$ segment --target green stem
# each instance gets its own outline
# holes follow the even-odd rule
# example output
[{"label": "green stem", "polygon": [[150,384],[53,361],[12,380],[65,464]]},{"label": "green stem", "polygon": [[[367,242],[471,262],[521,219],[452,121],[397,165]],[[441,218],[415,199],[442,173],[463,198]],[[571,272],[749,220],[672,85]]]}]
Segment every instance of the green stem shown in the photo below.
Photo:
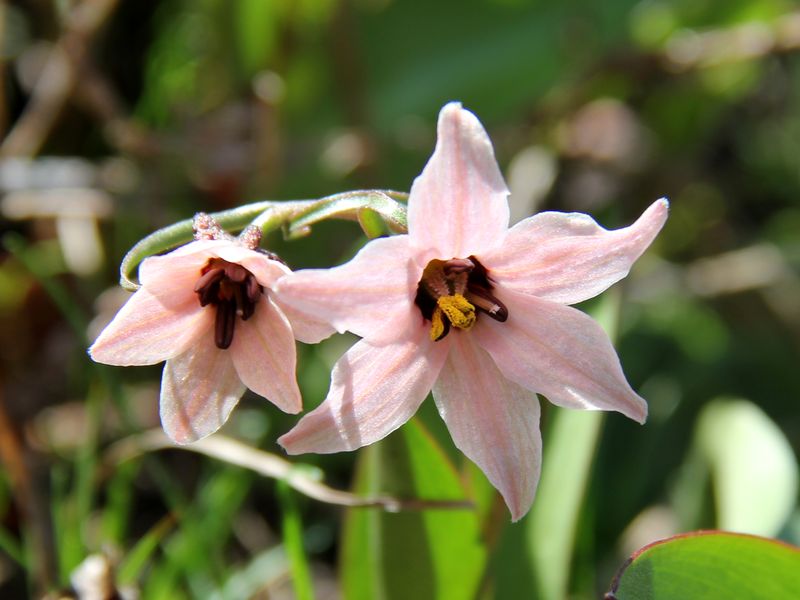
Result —
[{"label": "green stem", "polygon": [[[358,190],[332,195],[316,200],[282,201],[262,201],[225,211],[210,214],[224,230],[238,231],[251,224],[256,225],[265,234],[287,224],[289,237],[303,236],[310,226],[328,218],[356,219],[360,210],[368,208],[376,212],[396,234],[406,231],[405,207],[396,200],[407,198],[405,193],[386,190]],[[120,267],[120,286],[134,292],[139,286],[133,279],[133,272],[143,259],[191,241],[193,237],[192,219],[186,219],[152,233],[134,245],[124,258]]]}]

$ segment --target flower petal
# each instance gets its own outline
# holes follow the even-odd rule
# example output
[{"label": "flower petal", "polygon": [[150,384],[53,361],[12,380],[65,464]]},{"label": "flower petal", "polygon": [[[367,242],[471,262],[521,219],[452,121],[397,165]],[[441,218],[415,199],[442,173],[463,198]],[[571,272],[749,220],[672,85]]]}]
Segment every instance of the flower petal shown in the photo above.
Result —
[{"label": "flower petal", "polygon": [[278,281],[274,290],[279,303],[289,305],[299,311],[312,315],[328,322],[340,332],[348,330],[366,339],[377,342],[397,339],[401,332],[410,328],[415,316],[423,320],[413,304],[421,269],[410,260],[407,235],[372,240],[349,262],[336,268],[303,270],[288,274]]},{"label": "flower petal", "polygon": [[421,258],[423,268],[432,258],[447,259],[483,253],[500,242],[509,224],[508,190],[498,167],[488,135],[475,115],[461,107],[460,103],[449,103],[440,111],[436,147],[424,170],[413,183],[408,203],[409,233],[413,247],[426,252]]},{"label": "flower petal", "polygon": [[286,274],[291,272],[287,266],[277,261],[270,258],[265,254],[237,246],[221,248],[218,254],[219,257],[230,262],[239,264],[253,274],[260,285],[271,290],[277,280]]},{"label": "flower petal", "polygon": [[533,502],[541,468],[541,437],[539,431],[540,405],[535,395],[505,378],[497,368],[490,356],[477,346],[470,335],[454,332],[449,356],[433,389],[434,399],[457,447],[469,458],[477,464],[503,496],[515,522],[525,515]]},{"label": "flower petal", "polygon": [[307,452],[330,453],[355,449],[382,439],[407,421],[416,411],[429,392],[441,368],[447,353],[447,345],[431,342],[424,327],[418,327],[414,334],[401,341],[381,346],[374,346],[363,340],[356,343],[334,366],[330,390],[324,403],[301,419],[294,428],[278,440],[291,455]]},{"label": "flower petal", "polygon": [[641,423],[647,418],[647,403],[632,390],[625,378],[617,355],[607,335],[597,323],[587,315],[574,308],[509,291],[501,297],[508,309],[509,316],[505,324],[483,318],[472,331],[477,341],[492,357],[500,370],[505,376],[526,388],[544,395],[553,403],[568,408],[617,411]]},{"label": "flower petal", "polygon": [[[223,243],[215,241],[199,241],[186,244],[167,254],[148,257],[143,260],[139,267],[139,278],[142,286],[157,294],[160,288],[171,288],[173,293],[177,292],[182,296],[193,296],[193,287],[195,282],[201,275],[200,271],[205,265],[208,259],[216,255],[213,251],[216,244]],[[166,302],[170,298],[170,294],[164,294]]]},{"label": "flower petal", "polygon": [[574,304],[595,296],[627,275],[633,263],[647,248],[664,225],[668,212],[668,201],[661,199],[651,205],[635,223],[628,227],[610,231],[600,227],[590,216],[580,213],[543,212],[523,220],[509,231],[502,246],[484,256],[478,256],[490,272],[491,278],[500,286],[563,304]]},{"label": "flower petal", "polygon": [[314,316],[308,314],[296,309],[292,306],[275,299],[275,302],[286,317],[289,320],[295,339],[307,344],[315,344],[331,336],[337,330],[328,323],[318,319]]},{"label": "flower petal", "polygon": [[236,370],[243,383],[250,389],[269,400],[285,412],[296,413],[302,409],[302,402],[296,379],[296,351],[294,338],[290,324],[278,307],[264,296],[259,302],[252,317],[247,322],[237,318],[232,344],[229,350]]},{"label": "flower petal", "polygon": [[[138,290],[126,303],[89,349],[90,356],[97,362],[113,365],[128,366],[156,364],[182,353],[210,329],[215,311],[202,309],[195,294],[188,295],[176,293],[171,297],[165,298],[170,289],[159,288],[157,296],[144,286]],[[179,297],[182,301],[176,302]]]},{"label": "flower petal", "polygon": [[225,422],[245,390],[234,367],[229,351],[219,349],[214,345],[213,336],[208,335],[201,337],[197,344],[185,353],[169,360],[165,366],[162,377],[160,408],[162,426],[169,437],[178,444],[186,444],[202,438],[218,430]]}]

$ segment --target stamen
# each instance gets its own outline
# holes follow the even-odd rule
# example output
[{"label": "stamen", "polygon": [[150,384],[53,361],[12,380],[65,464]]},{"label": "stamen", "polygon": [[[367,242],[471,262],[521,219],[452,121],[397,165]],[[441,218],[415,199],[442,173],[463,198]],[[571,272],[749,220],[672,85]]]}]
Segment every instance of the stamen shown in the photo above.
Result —
[{"label": "stamen", "polygon": [[234,283],[242,283],[249,274],[249,272],[238,264],[228,263],[225,267],[225,274],[230,281]]},{"label": "stamen", "polygon": [[449,321],[443,317],[443,311],[437,306],[434,311],[431,318],[431,322],[430,339],[433,341],[437,341],[446,336],[449,331],[450,327]]},{"label": "stamen", "polygon": [[231,344],[233,339],[236,311],[236,301],[226,301],[218,304],[216,308],[215,327],[215,343],[218,348],[223,349],[227,349]]},{"label": "stamen", "polygon": [[215,344],[221,349],[227,349],[232,343],[237,316],[247,321],[254,313],[263,293],[263,289],[253,274],[239,264],[231,263],[219,258],[213,258],[208,261],[194,287],[201,306],[211,305],[216,309],[215,322]]},{"label": "stamen", "polygon": [[460,294],[456,294],[451,296],[444,296],[437,299],[437,305],[448,319],[451,325],[460,329],[469,330],[474,325],[476,318],[475,311],[475,307],[467,301],[465,297]]},{"label": "stamen", "polygon": [[196,283],[194,287],[194,291],[199,294],[201,306],[205,306],[212,302],[217,293],[219,287],[219,283],[224,276],[224,271],[220,269],[211,269],[204,274]]},{"label": "stamen", "polygon": [[432,259],[426,266],[418,284],[415,302],[423,317],[431,322],[430,338],[434,341],[441,340],[449,333],[451,326],[464,330],[469,330],[475,325],[478,311],[499,322],[505,322],[508,317],[508,308],[493,294],[494,286],[487,270],[474,255],[467,258],[454,258],[447,260]]},{"label": "stamen", "polygon": [[249,274],[246,283],[247,297],[250,302],[254,304],[258,302],[262,292],[262,288],[256,279],[252,274]]},{"label": "stamen", "polygon": [[469,288],[465,296],[468,301],[475,306],[475,308],[486,314],[492,318],[500,322],[505,322],[508,317],[508,311],[505,305],[488,291],[478,286]]}]

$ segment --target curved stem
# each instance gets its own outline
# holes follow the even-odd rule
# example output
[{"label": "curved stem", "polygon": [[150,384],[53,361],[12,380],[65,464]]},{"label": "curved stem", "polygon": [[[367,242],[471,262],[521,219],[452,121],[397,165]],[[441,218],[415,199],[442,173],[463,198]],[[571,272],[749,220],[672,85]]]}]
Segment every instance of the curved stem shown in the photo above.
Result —
[{"label": "curved stem", "polygon": [[178,449],[199,453],[238,466],[252,470],[262,475],[280,480],[298,492],[321,502],[350,507],[380,507],[390,512],[432,509],[461,509],[472,508],[472,503],[467,501],[408,499],[382,495],[370,497],[364,497],[330,487],[321,482],[300,465],[296,465],[278,456],[251,447],[234,439],[218,434],[185,446],[177,446],[160,430],[154,430],[128,437],[112,445],[105,455],[104,465],[109,468],[147,452],[162,449]]},{"label": "curved stem", "polygon": [[[265,234],[287,224],[290,237],[297,237],[307,234],[312,225],[330,218],[357,220],[360,210],[371,209],[386,222],[390,230],[395,233],[404,233],[407,229],[405,207],[396,200],[407,198],[407,194],[388,190],[357,190],[332,195],[316,200],[278,201],[261,201],[233,209],[210,214],[222,228],[231,231],[238,231],[250,224],[257,225]],[[191,241],[193,236],[192,219],[186,219],[152,233],[137,243],[123,258],[120,268],[120,286],[134,292],[140,286],[133,278],[133,272],[143,259]]]}]

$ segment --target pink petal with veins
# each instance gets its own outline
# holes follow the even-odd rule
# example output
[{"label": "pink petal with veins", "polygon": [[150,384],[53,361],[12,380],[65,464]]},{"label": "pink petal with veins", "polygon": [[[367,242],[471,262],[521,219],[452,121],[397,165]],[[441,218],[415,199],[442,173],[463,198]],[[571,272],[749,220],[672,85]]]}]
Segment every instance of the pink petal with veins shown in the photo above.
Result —
[{"label": "pink petal with veins", "polygon": [[645,421],[647,414],[647,403],[631,389],[622,371],[618,357],[606,333],[592,318],[574,308],[509,291],[501,296],[509,311],[508,320],[503,324],[485,318],[472,330],[476,340],[492,357],[497,366],[504,375],[521,386],[545,395],[550,402],[567,408],[617,411],[641,423]]},{"label": "pink petal with veins", "polygon": [[408,202],[408,217],[411,245],[421,253],[418,259],[423,268],[432,258],[447,259],[484,253],[501,242],[508,226],[509,210],[507,201],[508,191],[494,156],[493,148],[486,132],[474,114],[464,109],[457,102],[444,106],[439,115],[437,144],[433,154],[422,172],[413,183]]},{"label": "pink petal with veins", "polygon": [[213,314],[201,307],[193,288],[205,260],[197,251],[189,254],[177,257],[170,255],[151,257],[144,260],[140,268],[143,285],[126,303],[112,321],[102,332],[89,351],[93,360],[107,364],[126,366],[155,364],[182,353],[207,331],[213,321]]},{"label": "pink petal with veins", "polygon": [[418,326],[412,336],[394,343],[376,347],[363,340],[357,343],[339,359],[333,369],[331,387],[325,402],[315,410],[304,416],[294,428],[278,440],[291,455],[307,452],[330,453],[355,449],[382,439],[407,421],[416,411],[429,392],[444,362],[447,351],[447,344],[430,342],[426,329]]},{"label": "pink petal with veins", "polygon": [[408,236],[402,235],[370,241],[350,262],[336,268],[303,270],[292,273],[280,279],[274,289],[277,301],[328,322],[339,332],[349,331],[376,343],[398,338],[402,331],[407,331],[416,323],[422,323],[422,318],[413,303],[421,271],[409,258]]},{"label": "pink petal with veins", "polygon": [[276,297],[275,301],[290,323],[293,331],[294,337],[301,342],[308,344],[315,344],[331,336],[337,330],[328,323],[317,318],[316,315],[310,315],[294,308],[289,304],[280,302]]},{"label": "pink petal with veins", "polygon": [[572,304],[594,297],[627,275],[632,265],[647,248],[664,225],[668,214],[668,201],[661,199],[652,204],[632,226],[610,231],[601,227],[587,214],[547,212],[537,214],[519,223],[509,231],[502,246],[479,258],[490,271],[491,277],[499,287],[511,289],[559,303]]},{"label": "pink petal with veins", "polygon": [[160,408],[162,426],[169,437],[178,444],[186,444],[202,438],[218,430],[226,421],[245,389],[239,378],[228,351],[217,349],[212,335],[201,336],[195,346],[183,354],[167,361],[162,377]]},{"label": "pink petal with veins", "polygon": [[433,389],[434,399],[457,447],[469,458],[477,464],[503,496],[514,520],[518,520],[529,510],[534,498],[541,467],[541,439],[539,431],[540,404],[535,395],[505,378],[487,353],[477,346],[473,338],[459,331],[452,338],[449,356]]},{"label": "pink petal with veins", "polygon": [[145,288],[140,288],[126,303],[89,349],[89,354],[96,362],[120,366],[135,366],[155,364],[181,354],[194,344],[201,336],[209,336],[214,317],[213,311],[203,311],[196,297],[187,298],[183,304],[165,306],[161,295],[156,296]]},{"label": "pink petal with veins", "polygon": [[261,298],[252,317],[248,321],[237,320],[232,344],[229,351],[237,372],[242,381],[248,388],[269,400],[285,412],[296,413],[302,409],[302,402],[295,375],[296,367],[296,353],[294,337],[289,322],[277,306],[265,297]]}]

